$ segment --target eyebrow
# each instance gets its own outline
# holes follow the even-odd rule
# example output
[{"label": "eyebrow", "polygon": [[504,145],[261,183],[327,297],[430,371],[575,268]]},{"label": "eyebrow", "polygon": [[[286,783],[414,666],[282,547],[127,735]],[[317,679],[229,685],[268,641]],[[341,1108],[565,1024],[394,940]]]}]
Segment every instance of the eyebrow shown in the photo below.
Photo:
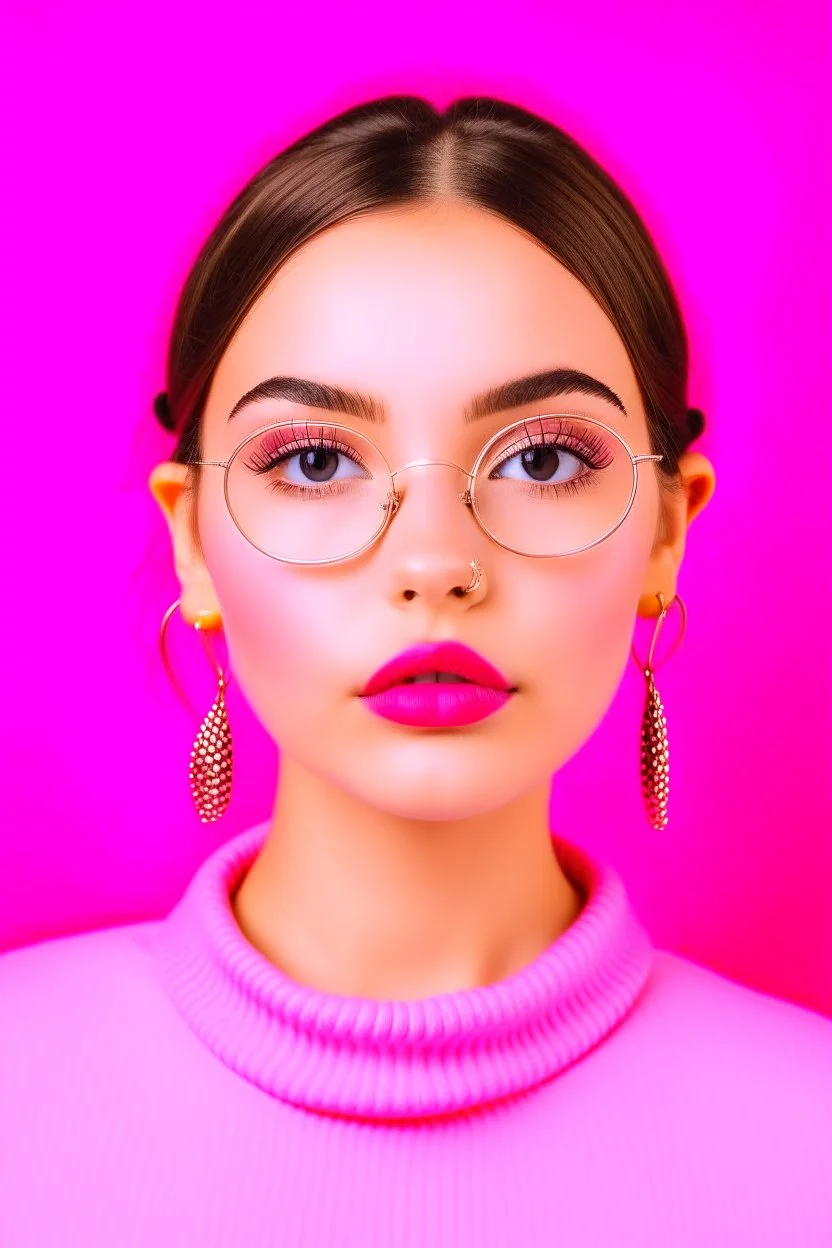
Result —
[{"label": "eyebrow", "polygon": [[[599,398],[611,404],[627,416],[626,408],[618,395],[604,383],[584,372],[570,368],[559,367],[502,383],[474,397],[464,410],[464,420],[466,424],[507,410],[573,393]],[[383,401],[368,395],[327,383],[289,376],[278,376],[262,381],[244,394],[233,407],[228,417],[229,421],[236,417],[243,409],[266,400],[286,400],[302,405],[347,415],[378,425],[387,424],[387,410]]]}]

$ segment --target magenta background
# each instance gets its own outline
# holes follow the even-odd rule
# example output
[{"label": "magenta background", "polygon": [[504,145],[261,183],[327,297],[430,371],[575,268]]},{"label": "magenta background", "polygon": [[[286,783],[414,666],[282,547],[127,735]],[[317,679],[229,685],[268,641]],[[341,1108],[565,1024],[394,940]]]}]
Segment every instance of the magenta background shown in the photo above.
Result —
[{"label": "magenta background", "polygon": [[[158,624],[178,592],[166,528],[145,484],[149,470],[174,444],[152,417],[175,298],[201,241],[242,183],[286,143],[348,105],[391,92],[421,93],[441,105],[462,94],[495,94],[541,112],[588,146],[632,196],[666,256],[686,312],[694,359],[689,401],[704,407],[710,428],[696,446],[716,462],[717,496],[692,527],[679,587],[689,609],[688,636],[658,678],[671,734],[671,819],[666,832],[652,832],[641,810],[637,741],[645,682],[633,664],[604,724],[554,783],[553,827],[616,864],[655,940],[758,988],[832,1015],[832,808],[829,403],[829,98],[822,84],[830,69],[827,5],[707,2],[680,14],[668,3],[568,5],[347,6],[197,5],[52,4],[31,9],[6,6],[3,116],[7,117],[3,406],[4,652],[2,735],[4,833],[0,842],[0,947],[166,913],[202,859],[225,839],[268,815],[276,776],[275,750],[232,683],[229,708],[235,739],[235,794],[224,820],[204,827],[193,813],[187,781],[188,755],[197,727],[174,697],[158,659]],[[202,649],[176,618],[171,625],[172,655],[196,705],[207,710],[215,690]]]}]

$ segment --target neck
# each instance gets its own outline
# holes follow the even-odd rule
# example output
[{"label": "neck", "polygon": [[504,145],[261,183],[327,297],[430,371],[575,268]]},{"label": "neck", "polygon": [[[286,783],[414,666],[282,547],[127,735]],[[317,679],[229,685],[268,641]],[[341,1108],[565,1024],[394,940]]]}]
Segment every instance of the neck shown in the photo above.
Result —
[{"label": "neck", "polygon": [[234,915],[247,940],[290,977],[322,992],[384,1000],[411,1000],[477,987],[509,977],[533,960],[576,920],[584,899],[563,872],[553,851],[548,822],[549,786],[528,792],[506,807],[461,821],[416,821],[370,807],[282,755],[278,790],[268,835],[261,850],[231,900]]}]

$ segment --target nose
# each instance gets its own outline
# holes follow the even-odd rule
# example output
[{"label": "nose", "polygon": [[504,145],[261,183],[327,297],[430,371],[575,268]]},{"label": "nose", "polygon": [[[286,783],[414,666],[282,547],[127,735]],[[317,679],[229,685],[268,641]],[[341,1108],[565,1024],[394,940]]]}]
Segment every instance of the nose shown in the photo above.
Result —
[{"label": "nose", "polygon": [[[449,596],[460,597],[472,580],[471,560],[481,554],[487,539],[467,501],[468,473],[458,465],[444,460],[413,460],[396,471],[393,477],[397,500],[391,523],[382,538],[392,596],[398,601],[419,597],[432,606],[437,606]],[[468,601],[478,598],[472,591]]]},{"label": "nose", "polygon": [[[397,493],[401,493],[402,482],[401,474],[414,468],[422,470],[434,466],[442,466],[453,469],[460,477],[457,487],[457,496],[462,501],[463,497],[467,497],[467,489],[468,473],[459,465],[451,461],[416,459],[408,462],[391,474],[393,479],[394,489]],[[449,492],[446,485],[443,489],[443,493]],[[428,475],[428,486],[430,486],[430,479]]]}]

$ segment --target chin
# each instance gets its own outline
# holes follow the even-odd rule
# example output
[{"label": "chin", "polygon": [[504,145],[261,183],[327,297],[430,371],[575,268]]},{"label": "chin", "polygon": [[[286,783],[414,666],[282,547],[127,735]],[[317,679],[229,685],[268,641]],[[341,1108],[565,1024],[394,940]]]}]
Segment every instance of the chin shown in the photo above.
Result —
[{"label": "chin", "polygon": [[[386,767],[380,764],[371,781],[360,789],[356,787],[355,776],[351,777],[350,792],[368,805],[397,818],[428,822],[455,822],[477,817],[504,806],[519,795],[515,789],[495,782],[494,771],[481,765],[476,768],[442,765],[417,770]],[[488,776],[492,782],[484,783]]]}]

